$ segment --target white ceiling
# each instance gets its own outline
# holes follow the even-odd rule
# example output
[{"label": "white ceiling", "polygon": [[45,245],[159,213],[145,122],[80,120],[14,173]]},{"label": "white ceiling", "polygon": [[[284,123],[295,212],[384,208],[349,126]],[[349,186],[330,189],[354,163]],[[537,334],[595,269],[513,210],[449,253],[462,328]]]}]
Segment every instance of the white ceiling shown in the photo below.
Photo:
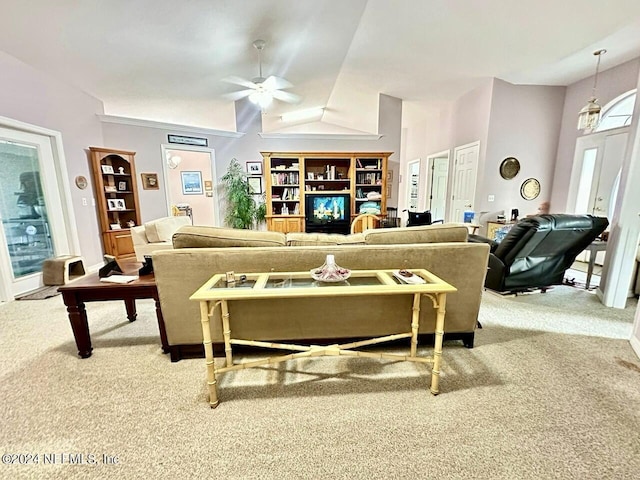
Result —
[{"label": "white ceiling", "polygon": [[263,54],[263,74],[283,76],[295,85],[290,91],[304,97],[298,106],[275,102],[264,117],[267,130],[286,126],[278,122],[282,112],[321,106],[327,107],[324,120],[350,128],[375,132],[378,92],[429,106],[440,107],[491,77],[522,84],[567,85],[592,74],[596,65],[592,52],[599,47],[609,51],[602,59],[602,70],[640,56],[640,0],[535,0],[241,0],[3,0],[0,21],[0,49],[34,67],[74,85],[103,101],[106,113],[234,131],[233,103],[221,96],[237,88],[220,80],[230,74],[250,79],[258,75],[258,59],[252,41],[259,38],[268,41]]}]

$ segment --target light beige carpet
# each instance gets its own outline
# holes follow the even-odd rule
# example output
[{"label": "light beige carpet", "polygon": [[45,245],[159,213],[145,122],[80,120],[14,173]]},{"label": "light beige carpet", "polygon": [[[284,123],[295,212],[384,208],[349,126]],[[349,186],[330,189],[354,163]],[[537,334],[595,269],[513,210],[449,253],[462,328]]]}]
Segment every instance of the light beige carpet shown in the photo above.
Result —
[{"label": "light beige carpet", "polygon": [[[78,359],[61,297],[0,305],[2,394],[0,440],[3,454],[40,454],[40,465],[0,465],[0,478],[72,479],[97,478],[216,478],[245,479],[400,478],[536,479],[637,478],[640,466],[640,362],[628,344],[636,301],[624,310],[605,309],[591,292],[561,285],[549,293],[505,298],[485,292],[480,318],[484,328],[476,333],[476,347],[468,351],[457,342],[445,342],[440,396],[429,395],[428,366],[344,357],[326,357],[225,374],[219,382],[220,407],[212,411],[207,405],[204,358],[171,363],[160,350],[153,302],[139,301],[139,320],[130,324],[120,303],[87,304],[95,354],[90,359]],[[68,465],[68,454],[93,455],[96,465]],[[58,463],[43,465],[43,454],[57,454]],[[117,456],[117,465],[103,465],[103,455]]]}]

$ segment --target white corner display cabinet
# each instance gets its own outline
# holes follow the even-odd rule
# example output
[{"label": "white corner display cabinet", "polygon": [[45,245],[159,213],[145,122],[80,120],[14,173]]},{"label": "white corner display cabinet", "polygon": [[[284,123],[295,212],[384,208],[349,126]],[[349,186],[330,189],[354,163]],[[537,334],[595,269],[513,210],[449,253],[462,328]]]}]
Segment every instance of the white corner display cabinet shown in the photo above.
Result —
[{"label": "white corner display cabinet", "polygon": [[129,227],[140,225],[141,220],[137,189],[135,166],[134,162],[135,152],[96,147],[89,147],[97,206],[98,217],[102,234],[104,253],[120,258],[125,257],[131,257],[135,255]]},{"label": "white corner display cabinet", "polygon": [[387,166],[390,152],[261,152],[264,160],[266,182],[267,230],[285,233],[299,232],[349,233],[350,222],[361,213],[372,213],[383,218],[387,215]]}]

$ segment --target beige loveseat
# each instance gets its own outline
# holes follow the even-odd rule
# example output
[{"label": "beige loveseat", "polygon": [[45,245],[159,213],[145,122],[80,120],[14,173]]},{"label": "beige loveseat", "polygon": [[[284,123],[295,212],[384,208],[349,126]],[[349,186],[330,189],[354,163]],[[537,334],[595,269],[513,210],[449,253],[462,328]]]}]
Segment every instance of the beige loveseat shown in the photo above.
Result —
[{"label": "beige loveseat", "polygon": [[[446,336],[461,338],[467,347],[472,347],[487,265],[489,249],[487,244],[467,243],[467,227],[446,225],[370,230],[354,235],[290,234],[236,230],[210,227],[184,226],[173,235],[174,249],[154,252],[153,257],[156,281],[173,362],[186,355],[203,352],[199,305],[188,298],[214,274],[232,271],[239,273],[270,271],[306,271],[322,264],[328,254],[334,254],[337,264],[352,269],[371,269],[426,268],[459,289],[448,296],[445,329]],[[254,340],[311,340],[318,341],[389,334],[407,330],[411,313],[411,296],[368,296],[327,299],[277,299],[230,302],[229,308],[235,336]],[[421,306],[420,334],[433,333],[435,328],[435,314],[431,301],[424,297]],[[215,344],[223,341],[219,314],[211,323],[212,338]],[[218,348],[215,355],[224,353]]]},{"label": "beige loveseat", "polygon": [[147,222],[140,226],[130,228],[136,259],[140,262],[144,261],[144,256],[149,255],[158,250],[173,248],[172,239],[173,234],[181,227],[191,223],[190,217],[184,216],[172,216],[161,218]]}]

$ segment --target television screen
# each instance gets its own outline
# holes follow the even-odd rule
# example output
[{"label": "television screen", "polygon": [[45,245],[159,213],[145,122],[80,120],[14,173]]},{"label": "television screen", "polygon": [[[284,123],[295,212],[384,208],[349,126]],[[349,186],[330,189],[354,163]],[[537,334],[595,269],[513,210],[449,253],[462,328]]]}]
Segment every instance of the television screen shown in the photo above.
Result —
[{"label": "television screen", "polygon": [[310,207],[312,207],[308,220],[314,223],[328,223],[349,221],[349,214],[348,207],[349,197],[344,195],[315,195],[306,198],[311,203]]}]

